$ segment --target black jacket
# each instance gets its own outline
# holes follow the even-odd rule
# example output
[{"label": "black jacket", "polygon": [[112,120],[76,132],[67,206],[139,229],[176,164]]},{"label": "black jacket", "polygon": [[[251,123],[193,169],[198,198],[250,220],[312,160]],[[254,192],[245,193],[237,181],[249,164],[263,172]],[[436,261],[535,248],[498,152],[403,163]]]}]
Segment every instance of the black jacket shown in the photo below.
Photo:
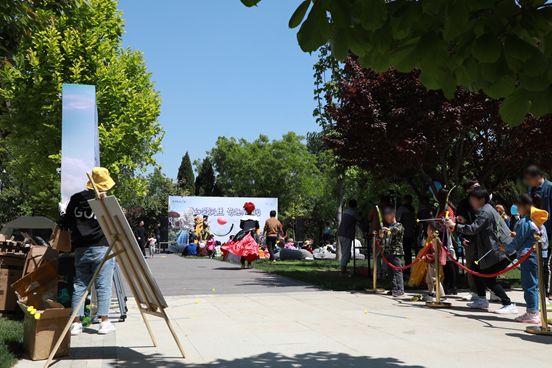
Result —
[{"label": "black jacket", "polygon": [[146,238],[146,232],[144,227],[142,226],[137,226],[134,230],[134,234],[139,245],[145,245],[147,239]]},{"label": "black jacket", "polygon": [[500,244],[506,244],[509,240],[501,240],[502,229],[508,228],[496,210],[490,204],[486,204],[477,212],[473,223],[466,225],[458,224],[456,228],[457,232],[461,234],[472,236],[473,242],[470,246],[475,246],[475,259],[479,259],[489,252],[479,263],[479,267],[484,270],[493,266],[507,257],[498,249]]},{"label": "black jacket", "polygon": [[93,246],[108,246],[107,240],[87,200],[96,198],[93,190],[85,190],[75,194],[71,197],[64,216],[60,219],[60,227],[67,229],[71,232],[71,239],[73,248]]}]

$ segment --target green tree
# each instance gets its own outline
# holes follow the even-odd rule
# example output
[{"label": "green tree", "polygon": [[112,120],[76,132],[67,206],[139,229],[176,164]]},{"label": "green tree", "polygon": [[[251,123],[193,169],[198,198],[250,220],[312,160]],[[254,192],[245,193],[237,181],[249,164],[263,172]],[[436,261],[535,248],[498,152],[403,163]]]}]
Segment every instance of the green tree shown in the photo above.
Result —
[{"label": "green tree", "polygon": [[147,181],[148,185],[147,196],[144,198],[142,207],[144,208],[144,219],[149,229],[152,228],[156,223],[160,222],[160,218],[167,216],[168,210],[168,196],[182,195],[182,190],[172,180],[162,173],[160,169],[156,167],[155,171],[147,176]]},{"label": "green tree", "polygon": [[[421,81],[429,89],[441,89],[449,99],[453,97],[458,85],[475,92],[482,90],[492,98],[504,99],[500,111],[504,120],[511,124],[519,124],[527,112],[539,117],[552,111],[552,26],[552,5],[546,0],[452,0],[446,1],[424,0],[302,0],[289,21],[289,28],[299,27],[297,34],[298,43],[304,52],[312,52],[328,42],[331,46],[333,55],[342,61],[350,52],[357,55],[362,66],[381,72],[393,67],[402,72],[407,72],[417,68],[421,70]],[[247,6],[257,5],[261,0],[241,0]]]},{"label": "green tree", "polygon": [[192,194],[196,192],[194,180],[195,181],[194,173],[190,157],[188,152],[186,152],[182,159],[178,172],[177,177],[177,186],[183,191],[189,194]]},{"label": "green tree", "polygon": [[213,196],[217,195],[217,188],[215,174],[213,166],[210,158],[206,157],[205,159],[197,163],[198,173],[195,184],[195,195],[204,196]]},{"label": "green tree", "polygon": [[[94,84],[96,88],[102,165],[109,168],[117,183],[114,193],[121,197],[123,204],[135,197],[143,198],[147,191],[147,183],[136,174],[155,163],[153,155],[160,150],[162,130],[157,120],[160,109],[160,98],[152,83],[140,53],[122,47],[123,21],[115,0],[81,0],[69,1],[44,0],[31,2],[33,16],[25,19],[21,36],[10,57],[1,61],[0,78],[0,105],[5,108],[0,117],[1,150],[10,153],[10,160],[3,163],[14,184],[28,194],[25,200],[32,213],[55,216],[59,194],[59,175],[61,135],[61,89],[63,83]],[[12,22],[20,22],[15,16]]]},{"label": "green tree", "polygon": [[270,141],[266,136],[262,135],[252,142],[240,139],[220,137],[217,141],[216,147],[209,152],[208,158],[212,160],[216,173],[216,182],[218,187],[223,195],[236,196],[278,197],[279,201],[280,213],[293,217],[299,214],[310,213],[316,200],[320,193],[319,188],[320,171],[316,164],[316,157],[308,151],[302,137],[291,132],[284,135],[281,140]]}]

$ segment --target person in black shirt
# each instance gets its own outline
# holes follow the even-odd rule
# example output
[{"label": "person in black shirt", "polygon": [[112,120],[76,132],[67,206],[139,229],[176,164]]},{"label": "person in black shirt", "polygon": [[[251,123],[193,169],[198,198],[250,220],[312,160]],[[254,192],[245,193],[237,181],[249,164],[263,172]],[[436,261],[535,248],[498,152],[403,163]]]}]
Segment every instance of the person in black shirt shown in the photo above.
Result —
[{"label": "person in black shirt", "polygon": [[[461,200],[457,208],[457,222],[465,225],[469,225],[473,223],[476,217],[476,213],[470,203],[470,195],[475,189],[480,187],[480,183],[475,179],[465,181],[463,187],[467,195],[464,199]],[[460,236],[463,245],[466,262],[466,266],[472,270],[475,266],[477,248],[475,244],[473,244],[473,236],[461,234]],[[477,297],[477,285],[473,275],[467,272],[468,285],[473,296]]]},{"label": "person in black shirt", "polygon": [[138,227],[135,228],[134,233],[136,239],[144,257],[146,256],[145,252],[146,240],[146,233],[144,221],[140,221]]},{"label": "person in black shirt", "polygon": [[[86,190],[74,194],[71,198],[64,214],[61,218],[59,224],[61,228],[68,229],[71,233],[72,244],[74,248],[75,268],[74,290],[72,298],[72,308],[76,309],[80,300],[84,294],[93,275],[101,263],[108,249],[108,242],[90,206],[88,201],[95,198],[92,182],[88,182]],[[114,258],[105,262],[96,279],[95,286],[97,297],[97,314],[101,320],[98,334],[107,334],[115,330],[108,317],[112,292],[112,281],[114,265]],[[92,170],[92,177],[99,191],[103,194],[113,187],[115,183],[111,178],[107,169],[101,167],[97,167]],[[81,319],[84,314],[84,305],[81,305],[71,328],[71,335],[79,335],[83,330]]]}]

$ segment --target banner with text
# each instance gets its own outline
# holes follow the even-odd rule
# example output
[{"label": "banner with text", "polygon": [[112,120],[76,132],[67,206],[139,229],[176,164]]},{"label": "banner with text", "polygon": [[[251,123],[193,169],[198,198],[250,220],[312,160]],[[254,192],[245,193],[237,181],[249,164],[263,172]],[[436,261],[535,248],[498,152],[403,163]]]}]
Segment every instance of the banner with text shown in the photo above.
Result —
[{"label": "banner with text", "polygon": [[209,197],[189,196],[185,197],[177,196],[169,196],[169,242],[176,242],[182,232],[191,232],[194,226],[194,217],[199,215],[204,216],[208,216],[207,221],[211,233],[215,235],[215,239],[222,242],[227,241],[230,235],[236,234],[240,229],[240,219],[245,213],[243,209],[244,203],[249,201],[254,203],[256,207],[254,214],[259,217],[261,229],[269,216],[271,210],[278,210],[278,198],[229,197]]},{"label": "banner with text", "polygon": [[95,85],[64,84],[62,90],[62,148],[61,171],[61,209],[65,210],[70,198],[73,194],[84,190],[87,180],[86,173],[91,172],[92,168],[100,165],[99,154],[98,124]]}]

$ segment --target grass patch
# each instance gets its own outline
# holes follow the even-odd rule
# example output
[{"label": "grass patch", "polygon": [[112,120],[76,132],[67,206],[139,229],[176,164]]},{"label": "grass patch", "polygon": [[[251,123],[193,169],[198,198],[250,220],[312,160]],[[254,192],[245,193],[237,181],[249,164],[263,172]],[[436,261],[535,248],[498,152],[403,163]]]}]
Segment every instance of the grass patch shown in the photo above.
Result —
[{"label": "grass patch", "polygon": [[23,354],[23,325],[22,321],[18,321],[6,318],[7,317],[0,317],[0,368],[11,368]]},{"label": "grass patch", "polygon": [[[340,269],[339,262],[332,260],[304,261],[283,261],[271,262],[264,260],[259,260],[253,263],[253,267],[263,271],[280,275],[296,280],[315,285],[323,289],[339,291],[350,291],[372,289],[372,280],[371,276],[354,275],[350,277],[342,276],[339,272]],[[518,268],[498,278],[505,287],[511,288],[515,287],[520,288],[520,272]],[[461,273],[457,279],[459,289],[467,289],[467,284],[466,277]],[[378,280],[378,287],[385,288],[389,288],[389,283],[385,280]],[[366,261],[359,261],[360,266],[366,266]],[[409,288],[405,281],[405,287],[408,291]],[[424,289],[424,285],[416,289]],[[352,272],[352,266],[348,269]]]},{"label": "grass patch", "polygon": [[253,263],[253,267],[257,269],[291,278],[297,280],[312,284],[324,289],[340,291],[348,291],[372,289],[372,281],[370,277],[362,276],[353,276],[349,277],[339,274],[340,269],[339,262],[330,260],[308,261],[283,261],[271,262],[263,260],[259,260]]}]

